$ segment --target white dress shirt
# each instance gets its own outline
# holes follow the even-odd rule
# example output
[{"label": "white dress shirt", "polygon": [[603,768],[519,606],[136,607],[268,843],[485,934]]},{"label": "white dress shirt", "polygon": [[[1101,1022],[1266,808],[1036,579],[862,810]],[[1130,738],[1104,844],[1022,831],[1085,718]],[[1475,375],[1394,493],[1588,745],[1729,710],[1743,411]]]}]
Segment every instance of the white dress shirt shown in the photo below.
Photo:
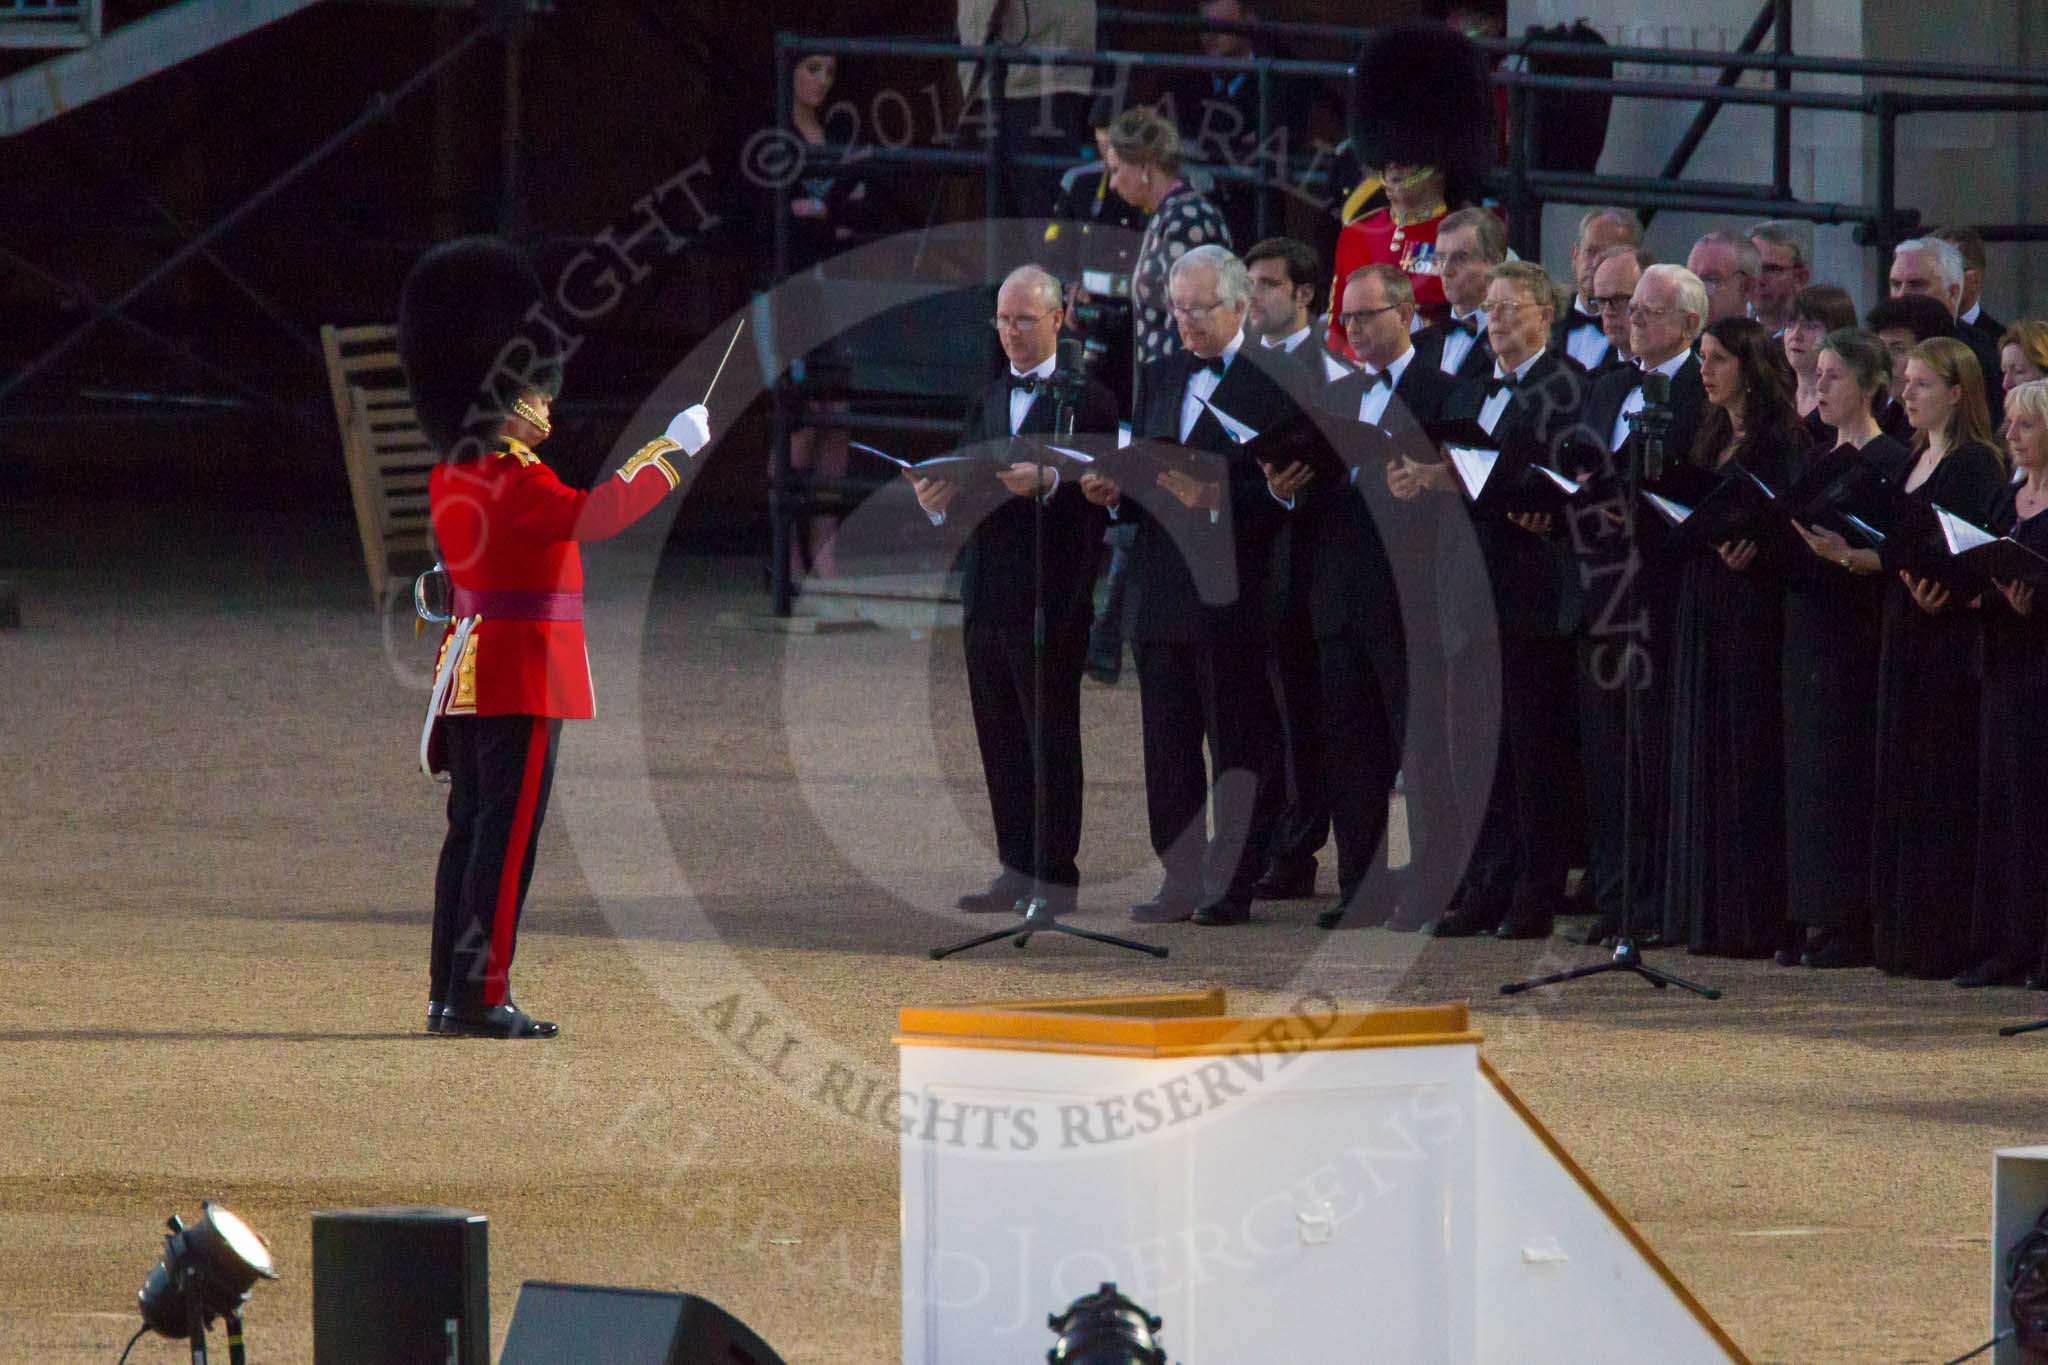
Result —
[{"label": "white dress shirt", "polygon": [[1309,335],[1312,329],[1305,324],[1301,329],[1283,338],[1276,339],[1269,336],[1261,337],[1261,345],[1266,349],[1280,349],[1292,354]]},{"label": "white dress shirt", "polygon": [[1401,355],[1384,368],[1388,382],[1369,384],[1361,398],[1357,416],[1361,422],[1375,426],[1379,425],[1391,400],[1394,386],[1398,385],[1408,365],[1415,356],[1414,348],[1410,345]]},{"label": "white dress shirt", "polygon": [[[1512,391],[1503,389],[1486,398],[1477,420],[1490,436],[1513,397]],[[1512,378],[1518,384],[1524,379],[1529,370],[1545,352],[1540,348],[1512,372]],[[1496,359],[1492,376],[1497,380],[1504,380],[1510,377]]]},{"label": "white dress shirt", "polygon": [[1976,325],[1981,312],[1981,301],[1961,313],[1959,319],[1961,323],[1968,325]]},{"label": "white dress shirt", "polygon": [[[1036,391],[1028,392],[1021,388],[1012,388],[1009,394],[1009,430],[1012,437],[1018,433],[1036,397]],[[1008,367],[1011,379],[1035,378],[1042,384],[1053,375],[1058,357],[1054,354],[1027,371],[1017,371],[1014,366]]]},{"label": "white dress shirt", "polygon": [[1604,362],[1610,348],[1599,313],[1588,311],[1582,298],[1575,297],[1566,335],[1566,349],[1568,354],[1590,372]]},{"label": "white dress shirt", "polygon": [[[1204,368],[1195,372],[1188,380],[1184,394],[1180,416],[1179,439],[1184,444],[1205,410],[1205,405],[1221,382],[1222,376]],[[1245,334],[1241,327],[1218,356],[1228,366],[1241,348]]]},{"label": "white dress shirt", "polygon": [[[1618,451],[1631,433],[1629,418],[1644,409],[1645,403],[1640,378],[1623,401],[1610,436],[1610,450]],[[1677,354],[1651,369],[1672,379],[1692,354],[1689,350],[1681,349]]]},{"label": "white dress shirt", "polygon": [[1442,372],[1455,375],[1477,342],[1477,332],[1483,332],[1487,324],[1485,309],[1481,308],[1461,317],[1453,311],[1452,320],[1461,324],[1469,320],[1475,324],[1477,331],[1469,335],[1462,330],[1446,331],[1443,349],[1439,367]]}]

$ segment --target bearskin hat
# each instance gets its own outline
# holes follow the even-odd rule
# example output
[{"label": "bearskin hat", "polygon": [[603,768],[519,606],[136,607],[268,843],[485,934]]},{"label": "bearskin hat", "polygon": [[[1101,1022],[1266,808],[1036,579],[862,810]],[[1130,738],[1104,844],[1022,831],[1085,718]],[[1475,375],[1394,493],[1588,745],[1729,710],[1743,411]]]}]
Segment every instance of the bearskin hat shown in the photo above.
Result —
[{"label": "bearskin hat", "polygon": [[497,237],[470,237],[437,245],[418,260],[403,285],[399,309],[398,351],[422,429],[437,450],[450,455],[467,436],[487,442],[495,436],[512,401],[524,391],[557,392],[560,380],[560,357],[549,341],[553,329],[528,323],[543,299],[542,283],[528,258],[510,243]]},{"label": "bearskin hat", "polygon": [[1411,24],[1377,30],[1361,50],[1353,70],[1353,143],[1362,164],[1381,170],[1390,162],[1436,167],[1446,178],[1447,202],[1453,206],[1476,201],[1498,154],[1499,138],[1486,61],[1478,48],[1464,35],[1441,25]]}]

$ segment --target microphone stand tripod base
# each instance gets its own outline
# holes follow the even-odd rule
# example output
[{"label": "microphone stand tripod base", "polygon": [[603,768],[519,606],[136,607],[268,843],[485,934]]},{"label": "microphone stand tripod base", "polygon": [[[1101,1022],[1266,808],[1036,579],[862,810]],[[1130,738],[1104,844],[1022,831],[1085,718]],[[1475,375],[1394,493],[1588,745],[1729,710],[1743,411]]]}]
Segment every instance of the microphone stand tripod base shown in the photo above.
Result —
[{"label": "microphone stand tripod base", "polygon": [[1022,950],[1035,933],[1058,933],[1150,955],[1161,960],[1169,956],[1169,948],[1075,927],[1059,921],[1049,899],[1042,894],[1034,893],[1020,903],[1024,911],[1021,921],[1014,926],[983,934],[954,945],[930,949],[928,955],[933,960],[941,960],[956,953],[1006,939]]},{"label": "microphone stand tripod base", "polygon": [[1610,960],[1532,980],[1501,985],[1501,995],[1513,995],[1535,989],[1613,972],[1628,972],[1641,978],[1661,990],[1673,985],[1711,1000],[1721,999],[1721,992],[1669,974],[1646,964],[1632,938],[1624,936],[1618,940]]}]

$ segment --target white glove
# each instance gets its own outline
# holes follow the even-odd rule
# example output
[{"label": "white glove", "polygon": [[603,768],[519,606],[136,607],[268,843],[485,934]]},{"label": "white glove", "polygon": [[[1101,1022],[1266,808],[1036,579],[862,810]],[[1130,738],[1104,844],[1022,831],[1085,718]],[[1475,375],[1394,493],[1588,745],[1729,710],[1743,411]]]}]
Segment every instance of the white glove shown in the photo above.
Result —
[{"label": "white glove", "polygon": [[663,434],[665,439],[672,441],[682,448],[687,455],[694,456],[712,440],[708,410],[703,404],[695,405],[676,415],[668,425]]}]

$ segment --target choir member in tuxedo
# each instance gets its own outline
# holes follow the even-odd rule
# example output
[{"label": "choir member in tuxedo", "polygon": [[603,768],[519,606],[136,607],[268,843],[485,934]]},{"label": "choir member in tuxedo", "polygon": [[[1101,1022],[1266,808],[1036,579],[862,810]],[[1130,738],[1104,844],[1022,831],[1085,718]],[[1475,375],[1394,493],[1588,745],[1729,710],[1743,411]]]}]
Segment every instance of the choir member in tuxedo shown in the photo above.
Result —
[{"label": "choir member in tuxedo", "polygon": [[[2043,849],[2048,846],[2048,679],[2048,598],[2025,583],[1995,582],[1997,593],[1986,593],[1981,604],[1984,656],[1981,709],[1980,793],[1972,942],[1977,964],[1955,980],[1961,987],[2024,982],[2035,989],[2048,987],[2048,963],[2044,963],[2045,882]],[[2003,492],[1990,528],[2048,556],[2048,381],[2031,381],[2007,394],[2006,442],[2021,479]]]},{"label": "choir member in tuxedo", "polygon": [[1878,415],[1881,430],[1905,444],[1912,445],[1915,433],[1906,418],[1901,398],[1905,388],[1905,367],[1912,350],[1927,339],[1955,336],[1955,325],[1944,304],[1936,298],[1915,293],[1890,298],[1873,306],[1865,315],[1865,326],[1880,338],[1892,362],[1891,395]]},{"label": "choir member in tuxedo", "polygon": [[[1987,382],[1997,370],[1999,359],[1995,333],[1990,335],[1961,321],[1967,266],[1958,247],[1936,235],[1904,241],[1895,248],[1888,281],[1891,297],[1927,296],[1941,303],[1951,318],[1954,336],[1972,351]],[[1987,409],[1994,433],[2002,423],[2002,393],[1994,384],[1986,388]]]},{"label": "choir member in tuxedo", "polygon": [[[1880,624],[1885,586],[1875,549],[1851,545],[1822,515],[1794,525],[1816,556],[1809,564],[1786,566],[1782,688],[1788,906],[1801,934],[1779,954],[1779,962],[1825,969],[1864,965],[1870,958],[1869,871]],[[1829,333],[1815,354],[1816,415],[1837,442],[1830,452],[1817,450],[1792,471],[1796,482],[1823,466],[1839,471],[1841,496],[1854,500],[1862,487],[1902,484],[1913,458],[1907,447],[1881,431],[1875,413],[1884,404],[1890,379],[1889,359],[1881,342],[1868,332],[1846,329]]]},{"label": "choir member in tuxedo", "polygon": [[[1254,894],[1257,899],[1297,899],[1315,894],[1316,854],[1330,836],[1330,805],[1324,782],[1316,641],[1308,610],[1313,538],[1298,533],[1292,519],[1284,519],[1275,534],[1267,586],[1271,610],[1272,648],[1266,664],[1281,724],[1285,802],[1273,825],[1273,838]],[[1312,319],[1320,262],[1312,248],[1286,237],[1257,242],[1243,257],[1252,287],[1245,327],[1258,344],[1245,354],[1307,407],[1332,373],[1325,368],[1325,352]]]},{"label": "choir member in tuxedo", "polygon": [[1963,260],[1963,278],[1955,318],[1960,329],[1969,329],[1994,342],[2005,330],[2004,325],[1982,308],[1981,299],[1988,262],[1983,239],[1977,231],[1965,226],[1949,226],[1938,229],[1929,235],[1954,247]]},{"label": "choir member in tuxedo", "polygon": [[[1897,564],[1901,537],[1887,538],[1881,562],[1888,572],[1880,648],[1871,892],[1875,964],[1889,974],[1936,978],[1952,976],[1968,965],[1977,800],[1980,690],[1976,664],[1980,638],[1978,615],[1951,601],[1949,591]],[[1950,336],[1917,345],[1906,363],[1902,404],[1914,430],[1913,463],[1902,486],[1910,498],[1940,506],[1980,526],[1990,522],[2008,482],[1984,403],[1982,373],[1970,348]]]},{"label": "choir member in tuxedo", "polygon": [[[1782,576],[1774,555],[1751,540],[1700,548],[1685,559],[1678,582],[1671,693],[1670,806],[1666,838],[1664,938],[1697,953],[1739,957],[1771,956],[1792,937],[1786,904],[1782,764]],[[1775,489],[1784,489],[1807,441],[1793,405],[1793,375],[1780,345],[1760,322],[1734,317],[1707,324],[1699,346],[1700,373],[1709,408],[1692,452],[1695,464],[1731,475],[1737,464]]]},{"label": "choir member in tuxedo", "polygon": [[[1320,482],[1304,464],[1266,470],[1270,492],[1289,511],[1290,533],[1310,546],[1309,606],[1323,700],[1324,730],[1317,736],[1338,850],[1339,903],[1318,916],[1318,927],[1333,928],[1340,922],[1415,930],[1450,900],[1458,873],[1439,841],[1450,825],[1441,638],[1435,628],[1433,529],[1426,517],[1396,514],[1381,475],[1388,447],[1361,432],[1358,470],[1345,485]],[[1424,363],[1410,338],[1415,306],[1411,282],[1399,268],[1379,263],[1356,270],[1344,286],[1338,308],[1349,346],[1365,368],[1325,388],[1321,402],[1345,421],[1386,432],[1394,449],[1425,455],[1429,448],[1419,424],[1437,418],[1456,381]],[[1374,878],[1383,864],[1389,803],[1396,774],[1408,774],[1409,874],[1399,893],[1390,878]]]},{"label": "choir member in tuxedo", "polygon": [[1570,257],[1576,294],[1554,325],[1549,344],[1551,350],[1569,357],[1590,373],[1601,368],[1610,359],[1611,343],[1595,300],[1597,290],[1594,275],[1598,262],[1607,251],[1618,246],[1639,246],[1643,236],[1643,225],[1634,213],[1624,208],[1600,207],[1583,214]]},{"label": "choir member in tuxedo", "polygon": [[[1118,518],[1136,519],[1126,599],[1126,635],[1134,644],[1140,682],[1148,825],[1166,877],[1156,898],[1131,908],[1132,919],[1148,923],[1188,920],[1215,926],[1246,922],[1280,791],[1276,720],[1264,669],[1263,574],[1281,509],[1273,502],[1254,459],[1237,454],[1232,432],[1218,414],[1252,431],[1266,430],[1295,408],[1288,391],[1242,355],[1251,281],[1241,262],[1223,247],[1208,245],[1188,250],[1171,269],[1167,296],[1186,354],[1157,361],[1141,372],[1134,436],[1225,455],[1225,477],[1211,482],[1176,468],[1159,473],[1152,489],[1128,489],[1093,473],[1081,479],[1083,494]],[[1213,837],[1204,837],[1211,783],[1202,758],[1205,741],[1214,778]]]},{"label": "choir member in tuxedo", "polygon": [[[983,450],[1005,468],[984,484],[972,486],[943,479],[913,478],[917,499],[935,523],[967,523],[962,569],[963,640],[970,699],[1002,869],[987,890],[960,897],[959,909],[985,913],[1008,913],[1032,892],[1034,874],[1056,913],[1073,910],[1084,788],[1078,704],[1102,515],[1048,466],[1042,470],[1016,438],[1052,436],[1058,404],[1049,387],[1063,315],[1059,280],[1036,265],[1013,270],[999,289],[993,321],[1008,362],[1005,375],[988,384],[969,411],[961,439],[962,448]],[[1034,861],[1033,700],[1036,515],[1034,495],[1044,500],[1042,568],[1046,626],[1043,666],[1046,838]],[[1106,387],[1090,381],[1075,408],[1075,432],[1114,436],[1119,421],[1116,398]]]},{"label": "choir member in tuxedo", "polygon": [[[1585,777],[1591,881],[1596,919],[1584,937],[1587,944],[1611,941],[1622,929],[1623,781],[1633,781],[1631,881],[1637,904],[1631,930],[1642,945],[1660,942],[1664,821],[1674,583],[1665,557],[1642,552],[1654,528],[1638,508],[1638,547],[1632,551],[1621,523],[1618,482],[1609,498],[1571,513],[1568,528],[1578,581],[1585,596],[1584,629],[1577,643],[1579,759]],[[1643,376],[1655,372],[1670,380],[1671,424],[1663,441],[1666,461],[1684,460],[1692,449],[1708,407],[1694,350],[1707,306],[1704,285],[1684,267],[1653,264],[1622,299],[1632,364],[1596,376],[1580,417],[1585,443],[1573,449],[1613,453],[1604,464],[1566,471],[1593,481],[1640,466],[1644,454],[1631,421],[1644,408]],[[1602,315],[1613,316],[1613,275],[1632,262],[1625,254],[1599,268]],[[1628,688],[1636,692],[1638,734],[1633,774],[1625,769]],[[1633,612],[1623,594],[1633,586]]]},{"label": "choir member in tuxedo", "polygon": [[1797,381],[1795,400],[1799,417],[1805,422],[1817,452],[1833,450],[1835,443],[1823,419],[1817,417],[1817,362],[1823,340],[1836,331],[1856,328],[1855,304],[1846,291],[1832,285],[1820,284],[1805,287],[1792,297],[1790,318],[1779,337]]},{"label": "choir member in tuxedo", "polygon": [[1751,314],[1779,339],[1792,324],[1794,299],[1811,283],[1810,248],[1812,236],[1811,225],[1782,220],[1762,221],[1749,229],[1747,237],[1758,256],[1758,272],[1750,298]]},{"label": "choir member in tuxedo", "polygon": [[1697,240],[1687,256],[1686,267],[1701,279],[1708,292],[1708,322],[1747,317],[1750,303],[1761,271],[1761,261],[1756,246],[1748,238],[1720,231],[1709,231]]},{"label": "choir member in tuxedo", "polygon": [[1632,369],[1636,362],[1630,339],[1629,309],[1635,288],[1644,272],[1655,264],[1654,255],[1639,247],[1617,246],[1603,253],[1595,264],[1593,279],[1594,294],[1587,301],[1599,315],[1609,343],[1605,361],[1589,372],[1595,379],[1617,370]]},{"label": "choir member in tuxedo", "polygon": [[2000,375],[2003,390],[2008,393],[2021,384],[2048,377],[2048,322],[2030,319],[2014,323],[1999,337]]},{"label": "choir member in tuxedo", "polygon": [[1490,269],[1508,259],[1505,223],[1489,208],[1471,207],[1448,214],[1438,228],[1437,253],[1441,284],[1448,304],[1448,317],[1417,330],[1412,341],[1422,363],[1458,379],[1483,380],[1492,367],[1492,346],[1487,336],[1484,303]]},{"label": "choir member in tuxedo", "polygon": [[[1450,615],[1469,608],[1459,594],[1476,586],[1490,590],[1500,653],[1499,761],[1459,905],[1436,924],[1439,937],[1491,932],[1502,938],[1547,938],[1562,897],[1569,856],[1565,794],[1573,784],[1572,639],[1578,600],[1561,545],[1552,541],[1547,517],[1519,515],[1515,521],[1488,519],[1474,523],[1489,584],[1448,583]],[[1535,444],[1549,457],[1573,426],[1585,394],[1585,375],[1575,362],[1548,349],[1556,312],[1557,288],[1539,265],[1510,261],[1491,270],[1485,305],[1495,357],[1494,374],[1484,382],[1463,381],[1445,402],[1444,418],[1476,420],[1504,448]],[[1455,774],[1486,770],[1466,750],[1484,723],[1466,707],[1492,689],[1462,685],[1453,664],[1451,732]]]}]

